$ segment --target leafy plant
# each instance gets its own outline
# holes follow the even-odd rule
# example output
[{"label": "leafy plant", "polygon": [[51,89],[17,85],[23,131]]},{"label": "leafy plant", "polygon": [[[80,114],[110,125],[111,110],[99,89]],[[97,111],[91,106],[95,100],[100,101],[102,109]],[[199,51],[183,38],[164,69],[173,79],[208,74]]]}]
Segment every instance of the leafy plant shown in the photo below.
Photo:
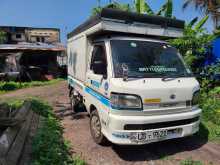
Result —
[{"label": "leafy plant", "polygon": [[147,0],[135,0],[134,3],[135,8],[134,12],[141,13],[141,14],[156,15],[167,17],[171,18],[172,16],[173,18],[173,1],[171,0],[166,0],[166,1],[161,7],[159,10],[160,11],[155,12],[151,9],[150,5],[145,1]]},{"label": "leafy plant", "polygon": [[166,0],[166,1],[161,7],[158,12],[154,12],[151,8],[149,4],[145,1],[147,0],[134,0],[132,4],[129,4],[119,3],[115,1],[113,2],[111,2],[103,7],[100,6],[100,0],[99,1],[99,6],[92,9],[92,15],[96,15],[96,14],[100,13],[103,8],[110,8],[117,9],[130,12],[134,12],[142,14],[154,15],[158,15],[171,18],[172,16],[173,18],[173,1],[171,0]]},{"label": "leafy plant", "polygon": [[116,2],[115,1],[113,2],[108,4],[103,7],[102,8],[99,4],[99,6],[92,9],[92,16],[94,16],[98,14],[102,11],[103,8],[108,8],[117,9],[125,11],[130,11],[132,10],[129,4],[125,4]]}]

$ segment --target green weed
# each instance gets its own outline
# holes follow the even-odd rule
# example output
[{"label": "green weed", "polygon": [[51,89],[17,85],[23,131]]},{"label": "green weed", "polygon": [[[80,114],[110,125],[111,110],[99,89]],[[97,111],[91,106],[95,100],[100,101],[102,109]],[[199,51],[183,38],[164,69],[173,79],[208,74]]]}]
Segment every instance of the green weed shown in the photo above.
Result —
[{"label": "green weed", "polygon": [[193,158],[188,158],[190,159],[182,160],[180,163],[180,165],[205,165],[201,162],[199,161],[195,161],[191,159]]}]

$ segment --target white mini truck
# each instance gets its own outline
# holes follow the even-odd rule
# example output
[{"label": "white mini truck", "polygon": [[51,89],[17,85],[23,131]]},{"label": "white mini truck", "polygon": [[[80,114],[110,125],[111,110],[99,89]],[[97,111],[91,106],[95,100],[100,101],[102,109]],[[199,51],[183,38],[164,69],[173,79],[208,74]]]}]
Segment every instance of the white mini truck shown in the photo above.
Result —
[{"label": "white mini truck", "polygon": [[201,110],[198,106],[198,102],[200,85],[184,62],[182,57],[177,50],[163,40],[182,36],[184,25],[183,21],[154,16],[141,15],[110,9],[103,9],[100,14],[90,19],[68,34],[68,43],[67,47],[68,55],[68,73],[69,93],[72,107],[76,112],[78,108],[84,107],[90,115],[90,129],[92,137],[96,143],[101,144],[108,140],[113,143],[123,145],[132,145],[143,144],[188,136],[195,134],[199,129]]}]

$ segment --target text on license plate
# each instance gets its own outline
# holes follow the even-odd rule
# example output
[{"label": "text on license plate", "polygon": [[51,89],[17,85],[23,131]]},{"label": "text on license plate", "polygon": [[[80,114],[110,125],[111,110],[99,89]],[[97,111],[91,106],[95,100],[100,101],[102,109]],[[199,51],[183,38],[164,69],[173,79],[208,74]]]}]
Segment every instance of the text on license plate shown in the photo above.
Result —
[{"label": "text on license plate", "polygon": [[159,130],[157,131],[151,131],[145,132],[131,133],[130,140],[135,141],[147,141],[159,139],[163,139],[167,137],[168,133],[168,131],[166,130]]}]

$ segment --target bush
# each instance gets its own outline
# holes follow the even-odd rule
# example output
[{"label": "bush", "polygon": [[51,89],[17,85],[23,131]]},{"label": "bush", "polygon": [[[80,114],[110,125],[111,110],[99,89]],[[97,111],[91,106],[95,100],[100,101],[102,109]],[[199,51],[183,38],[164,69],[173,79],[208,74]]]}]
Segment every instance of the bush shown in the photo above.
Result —
[{"label": "bush", "polygon": [[202,123],[204,128],[201,127],[200,130],[199,135],[200,137],[204,137],[206,135],[204,135],[208,130],[208,136],[209,140],[220,140],[220,97],[219,99],[220,93],[220,89],[219,87],[212,89],[208,87],[209,83],[209,81],[207,80],[203,80],[201,83],[201,88],[200,107],[203,111],[202,116]]},{"label": "bush", "polygon": [[3,91],[8,91],[15,90],[21,88],[21,85],[19,83],[15,82],[4,82],[0,83],[0,90]]},{"label": "bush", "polygon": [[205,49],[210,47],[210,42],[216,37],[213,35],[211,35],[206,32],[206,30],[201,28],[202,29],[197,30],[190,27],[185,27],[183,37],[182,37],[175,39],[170,40],[170,44],[177,48],[183,56],[185,61],[191,68],[195,73],[200,73],[203,69],[203,65],[207,55],[206,51],[207,50]]}]

